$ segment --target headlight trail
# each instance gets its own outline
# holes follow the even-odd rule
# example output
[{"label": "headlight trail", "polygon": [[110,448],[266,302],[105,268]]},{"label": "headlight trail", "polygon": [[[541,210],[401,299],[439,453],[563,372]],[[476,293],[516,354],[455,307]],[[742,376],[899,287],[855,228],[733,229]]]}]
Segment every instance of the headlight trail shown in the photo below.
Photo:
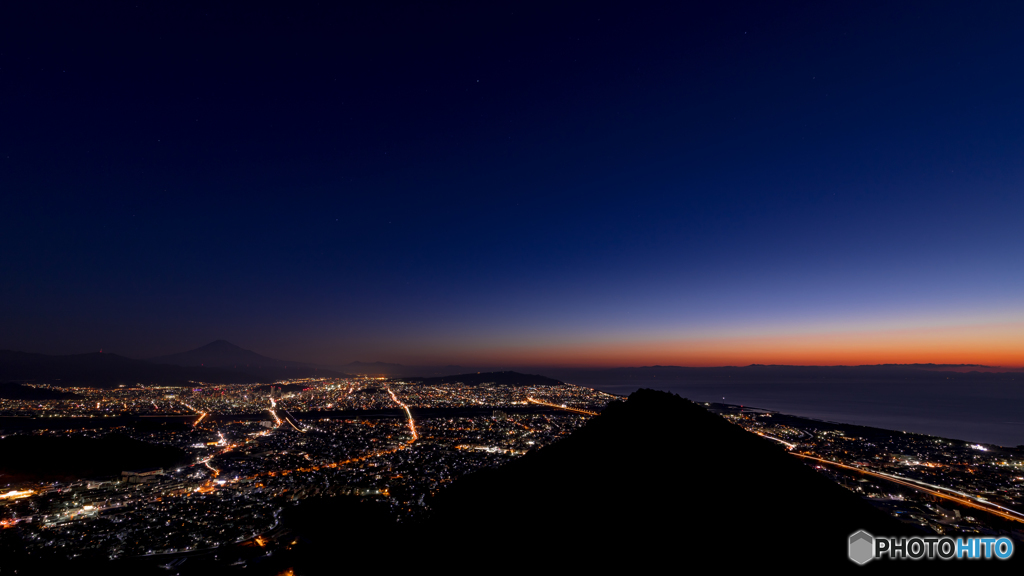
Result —
[{"label": "headlight trail", "polygon": [[531,397],[527,397],[527,401],[534,404],[542,405],[561,410],[564,410],[587,415],[594,416],[600,415],[599,413],[555,404],[535,399]]},{"label": "headlight trail", "polygon": [[399,400],[395,394],[389,387],[385,387],[394,402],[403,408],[407,415],[409,427],[412,434],[412,438],[409,442],[410,444],[414,442],[418,439],[418,434],[415,427],[415,423],[408,406]]},{"label": "headlight trail", "polygon": [[[908,478],[903,478],[894,475],[854,466],[806,454],[790,452],[796,456],[872,476],[920,491],[935,497],[951,501],[969,507],[984,511],[1002,518],[1024,523],[1024,514],[1012,509],[992,503],[978,500],[975,496],[956,490],[947,487],[939,486]],[[794,445],[776,438],[762,434],[759,435],[784,444],[791,450]]]}]

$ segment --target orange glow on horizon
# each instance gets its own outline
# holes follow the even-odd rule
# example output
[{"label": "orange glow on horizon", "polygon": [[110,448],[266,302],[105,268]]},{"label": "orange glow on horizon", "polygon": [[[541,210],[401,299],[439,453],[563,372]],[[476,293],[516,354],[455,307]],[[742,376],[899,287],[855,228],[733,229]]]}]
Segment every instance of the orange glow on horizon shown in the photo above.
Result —
[{"label": "orange glow on horizon", "polygon": [[549,343],[542,346],[510,346],[479,350],[459,363],[544,366],[609,367],[667,365],[690,366],[741,366],[753,364],[819,365],[928,364],[974,364],[1015,368],[1024,366],[1024,323],[1011,323],[849,332],[831,332],[738,337],[661,339],[588,342]]}]

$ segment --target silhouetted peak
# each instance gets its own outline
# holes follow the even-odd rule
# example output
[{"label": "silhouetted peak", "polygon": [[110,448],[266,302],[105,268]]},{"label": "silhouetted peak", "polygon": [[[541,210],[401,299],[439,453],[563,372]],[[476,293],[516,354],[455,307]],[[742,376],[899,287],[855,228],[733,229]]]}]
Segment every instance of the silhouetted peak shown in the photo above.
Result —
[{"label": "silhouetted peak", "polygon": [[221,339],[209,343],[198,348],[183,352],[159,357],[151,359],[151,362],[181,365],[227,367],[248,366],[296,366],[300,363],[273,359],[236,345],[225,340]]},{"label": "silhouetted peak", "polygon": [[196,351],[227,351],[238,352],[236,351],[248,352],[248,351],[224,339],[220,339],[209,343],[196,349]]},{"label": "silhouetted peak", "polygon": [[[561,554],[572,549],[581,558],[601,558],[611,537],[621,550],[640,551],[607,561],[636,566],[648,562],[661,565],[677,559],[679,542],[701,542],[701,552],[750,564],[761,560],[772,552],[772,540],[745,539],[742,548],[731,547],[717,536],[771,526],[774,534],[801,534],[811,542],[812,551],[799,558],[800,564],[846,567],[846,537],[860,528],[888,535],[913,531],[813,470],[778,444],[746,431],[693,402],[665,392],[641,388],[624,401],[611,402],[602,413],[569,436],[496,469],[481,471],[459,479],[435,498],[439,534],[457,534],[467,548],[485,549],[490,541],[512,541],[542,526],[557,525],[560,533],[555,541],[531,540],[537,554]],[[491,527],[480,535],[465,527],[487,525]]]}]

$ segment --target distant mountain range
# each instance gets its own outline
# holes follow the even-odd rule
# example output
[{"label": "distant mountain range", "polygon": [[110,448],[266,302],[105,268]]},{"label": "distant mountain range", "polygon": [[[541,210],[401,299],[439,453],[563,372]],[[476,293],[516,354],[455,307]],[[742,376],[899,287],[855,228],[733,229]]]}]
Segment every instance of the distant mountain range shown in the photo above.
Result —
[{"label": "distant mountain range", "polygon": [[60,386],[86,386],[109,387],[140,384],[155,385],[186,385],[193,381],[217,384],[246,383],[268,383],[284,379],[315,377],[344,378],[347,374],[313,366],[272,359],[238,347],[225,341],[218,341],[194,350],[148,360],[138,360],[108,353],[95,353],[72,355],[49,355],[12,351],[0,351],[0,381],[47,383]]},{"label": "distant mountain range", "polygon": [[354,362],[336,367],[346,373],[408,378],[449,376],[479,372],[499,372],[512,369],[520,373],[542,374],[562,381],[595,386],[603,382],[661,380],[705,382],[721,380],[735,382],[753,381],[776,382],[871,380],[891,380],[895,381],[944,379],[952,373],[973,374],[983,379],[1004,377],[990,374],[1007,374],[1010,379],[1019,378],[1023,369],[967,364],[892,364],[845,366],[750,365],[746,366],[697,367],[655,365],[651,366],[602,368],[534,366],[517,366],[513,368],[498,368],[494,366],[408,366],[396,363],[374,362]]},{"label": "distant mountain range", "polygon": [[168,364],[182,366],[201,366],[236,369],[240,367],[267,368],[312,368],[313,366],[299,362],[279,360],[267,357],[252,351],[244,349],[225,340],[218,340],[195,349],[184,352],[147,359],[149,362],[157,364]]},{"label": "distant mountain range", "polygon": [[274,359],[240,347],[225,340],[218,340],[192,350],[149,359],[151,363],[189,367],[217,368],[246,374],[260,382],[269,382],[283,379],[313,377],[342,378],[349,376],[348,374],[312,364]]},{"label": "distant mountain range", "polygon": [[1022,370],[977,365],[897,364],[856,366],[808,366],[762,365],[711,367],[654,366],[609,368],[518,367],[514,373],[504,369],[458,366],[411,366],[380,362],[354,362],[335,368],[271,358],[223,340],[217,340],[194,350],[142,360],[132,359],[109,353],[96,353],[59,356],[0,350],[0,381],[97,386],[115,386],[123,384],[185,385],[190,382],[227,383],[268,383],[291,378],[321,377],[342,378],[358,375],[388,376],[421,380],[430,379],[447,382],[460,377],[466,382],[475,381],[475,373],[546,374],[529,378],[542,378],[596,387],[637,383],[656,387],[669,382],[791,383],[812,381],[821,383],[866,381],[902,383],[967,378],[990,381],[1020,380]]},{"label": "distant mountain range", "polygon": [[889,364],[888,365],[828,366],[761,365],[713,367],[653,366],[591,369],[583,368],[551,368],[543,370],[546,375],[567,382],[589,386],[618,385],[635,382],[640,386],[649,385],[657,387],[662,383],[711,383],[715,382],[773,384],[817,382],[824,383],[880,382],[907,383],[971,378],[980,381],[1021,381],[1021,370],[967,365]]}]

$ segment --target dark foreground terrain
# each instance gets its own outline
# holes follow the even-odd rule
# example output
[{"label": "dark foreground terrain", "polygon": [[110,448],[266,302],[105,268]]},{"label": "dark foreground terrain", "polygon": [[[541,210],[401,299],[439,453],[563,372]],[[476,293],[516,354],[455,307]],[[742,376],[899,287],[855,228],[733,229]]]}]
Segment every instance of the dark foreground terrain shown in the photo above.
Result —
[{"label": "dark foreground terrain", "polygon": [[0,439],[0,482],[23,481],[72,481],[82,478],[94,478],[120,475],[122,471],[146,468],[168,468],[189,463],[189,455],[184,451],[170,446],[148,443],[117,434],[109,434],[99,438],[40,436],[16,436]]},{"label": "dark foreground terrain", "polygon": [[784,452],[780,446],[749,433],[693,403],[668,393],[640,390],[623,402],[616,402],[571,437],[527,455],[499,469],[488,469],[463,478],[433,500],[434,516],[419,526],[395,526],[381,520],[372,505],[343,500],[307,502],[293,512],[288,520],[307,545],[293,564],[297,573],[328,573],[336,561],[418,565],[501,567],[514,570],[591,568],[653,571],[669,567],[749,567],[777,565],[830,570],[856,568],[847,558],[847,536],[861,528],[878,535],[915,534],[915,529],[891,518]]},{"label": "dark foreground terrain", "polygon": [[[335,574],[354,571],[455,571],[546,572],[594,570],[644,574],[656,571],[787,568],[830,572],[927,571],[963,570],[965,561],[873,562],[861,568],[847,559],[847,537],[861,528],[876,535],[920,535],[916,528],[899,522],[818,473],[774,443],[750,433],[691,402],[667,393],[641,389],[624,402],[615,402],[573,435],[496,469],[487,469],[459,479],[431,501],[432,515],[397,523],[388,503],[349,497],[308,499],[286,511],[281,524],[258,545],[250,543],[182,556],[128,559],[112,563],[60,566],[82,572],[101,568],[105,573],[216,574]],[[1018,571],[1021,553],[1010,562],[984,561],[986,569]],[[30,571],[43,566],[9,557]]]}]

